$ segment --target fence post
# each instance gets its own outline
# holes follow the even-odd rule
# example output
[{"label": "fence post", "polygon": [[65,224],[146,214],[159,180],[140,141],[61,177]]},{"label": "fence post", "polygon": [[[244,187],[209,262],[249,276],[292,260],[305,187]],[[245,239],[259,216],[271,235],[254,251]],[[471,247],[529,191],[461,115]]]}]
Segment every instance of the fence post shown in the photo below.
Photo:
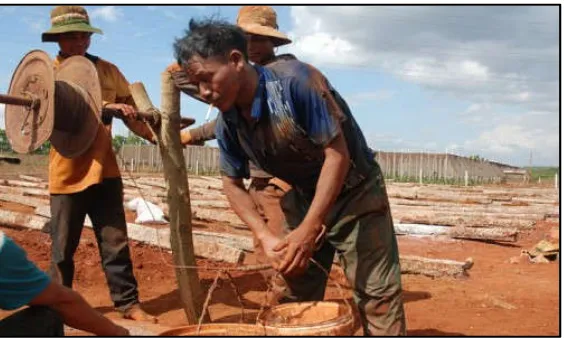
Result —
[{"label": "fence post", "polygon": [[558,189],[558,173],[556,173],[555,176],[555,181],[554,183],[555,189]]},{"label": "fence post", "polygon": [[465,170],[464,178],[465,184],[465,186],[468,186],[468,172],[469,171]]},{"label": "fence post", "polygon": [[419,184],[422,185],[423,183],[423,171],[422,167],[420,167],[419,172]]}]

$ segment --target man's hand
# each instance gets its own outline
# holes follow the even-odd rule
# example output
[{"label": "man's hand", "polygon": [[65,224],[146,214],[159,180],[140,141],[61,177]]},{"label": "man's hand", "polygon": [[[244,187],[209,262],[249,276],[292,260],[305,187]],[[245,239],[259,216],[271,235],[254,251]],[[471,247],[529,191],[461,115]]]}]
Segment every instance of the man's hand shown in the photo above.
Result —
[{"label": "man's hand", "polygon": [[277,269],[283,257],[284,252],[280,252],[274,251],[274,248],[283,241],[278,237],[273,234],[266,228],[264,228],[264,234],[259,237],[258,238],[269,263],[271,264],[274,269]]},{"label": "man's hand", "polygon": [[284,275],[289,276],[296,276],[302,274],[307,268],[308,263],[316,247],[316,242],[319,238],[320,233],[322,233],[324,229],[321,224],[308,224],[303,222],[300,226],[287,235],[273,250],[275,252],[280,252],[285,251],[285,254],[282,260],[275,269]]},{"label": "man's hand", "polygon": [[125,118],[129,118],[136,119],[137,117],[136,109],[132,106],[127,104],[121,103],[112,103],[104,106],[104,108],[106,108],[114,110],[118,110],[122,112]]}]

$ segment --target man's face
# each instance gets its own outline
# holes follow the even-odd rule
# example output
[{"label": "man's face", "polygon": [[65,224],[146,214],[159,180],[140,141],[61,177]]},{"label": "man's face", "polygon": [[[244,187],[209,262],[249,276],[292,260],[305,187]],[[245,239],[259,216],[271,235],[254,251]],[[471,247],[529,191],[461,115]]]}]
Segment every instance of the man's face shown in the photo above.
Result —
[{"label": "man's face", "polygon": [[62,53],[68,56],[75,56],[77,55],[84,56],[86,53],[90,44],[91,38],[90,38],[92,33],[86,32],[67,32],[59,35],[58,40],[59,46]]},{"label": "man's face", "polygon": [[191,84],[197,86],[199,90],[199,94],[203,99],[212,104],[222,112],[224,112],[232,108],[237,97],[240,87],[239,79],[240,61],[234,60],[230,57],[226,60],[221,57],[212,57],[205,59],[199,56],[194,56],[185,64],[185,69]]},{"label": "man's face", "polygon": [[274,45],[270,38],[265,36],[250,34],[246,34],[248,48],[247,46],[249,60],[253,62],[260,65],[264,65],[273,59],[274,55]]}]

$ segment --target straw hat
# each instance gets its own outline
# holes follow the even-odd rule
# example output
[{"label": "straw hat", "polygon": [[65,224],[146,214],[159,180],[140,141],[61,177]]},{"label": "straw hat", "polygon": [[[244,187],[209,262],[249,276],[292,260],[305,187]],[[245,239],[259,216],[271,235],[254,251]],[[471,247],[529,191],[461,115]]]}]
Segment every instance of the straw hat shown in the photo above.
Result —
[{"label": "straw hat", "polygon": [[273,8],[269,6],[242,6],[238,14],[237,24],[241,29],[247,33],[256,35],[265,36],[271,38],[276,47],[288,44],[292,42],[286,35],[278,31],[277,15]]},{"label": "straw hat", "polygon": [[71,32],[87,32],[103,34],[101,30],[90,25],[89,17],[87,12],[82,6],[56,6],[51,12],[51,28],[42,34],[42,42],[57,42],[58,40],[57,36],[62,33]]}]

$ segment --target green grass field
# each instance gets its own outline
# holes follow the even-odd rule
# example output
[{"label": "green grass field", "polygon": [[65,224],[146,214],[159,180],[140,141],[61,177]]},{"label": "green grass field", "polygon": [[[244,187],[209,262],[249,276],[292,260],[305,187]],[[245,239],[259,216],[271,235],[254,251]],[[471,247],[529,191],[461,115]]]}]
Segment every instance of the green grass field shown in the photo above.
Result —
[{"label": "green grass field", "polygon": [[531,173],[531,178],[534,180],[538,180],[536,179],[541,178],[541,180],[548,179],[554,179],[556,173],[557,174],[558,173],[560,178],[559,169],[559,167],[525,167],[525,169],[529,170]]}]

